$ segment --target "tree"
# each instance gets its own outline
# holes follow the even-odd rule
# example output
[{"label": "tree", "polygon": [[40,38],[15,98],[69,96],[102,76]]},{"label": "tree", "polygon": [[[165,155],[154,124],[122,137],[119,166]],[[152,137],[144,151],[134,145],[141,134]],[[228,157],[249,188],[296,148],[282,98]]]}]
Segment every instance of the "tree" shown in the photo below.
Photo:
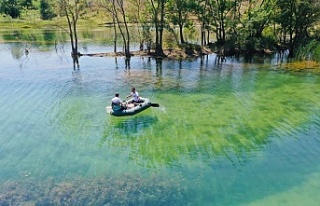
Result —
[{"label": "tree", "polygon": [[26,7],[26,9],[30,9],[31,8],[33,4],[32,0],[22,0],[21,5],[24,7]]},{"label": "tree", "polygon": [[17,0],[2,0],[0,7],[0,13],[3,13],[12,17],[13,18],[19,18],[20,16],[21,10],[20,12],[21,7],[18,2]]},{"label": "tree", "polygon": [[[125,56],[130,58],[131,55],[130,50],[130,35],[128,27],[127,17],[125,7],[124,0],[104,0],[104,3],[100,4],[112,15],[115,34],[115,38],[116,40],[117,32],[115,25],[117,25],[123,40]],[[122,23],[124,24],[124,28],[122,27]],[[115,45],[116,45],[116,41],[115,40]]]},{"label": "tree", "polygon": [[64,30],[69,34],[70,37],[72,50],[71,55],[73,57],[74,65],[75,67],[76,63],[79,68],[79,64],[78,59],[80,55],[80,53],[78,50],[78,40],[77,27],[77,23],[81,15],[84,10],[86,4],[86,0],[58,0],[59,7],[61,10],[61,14],[65,16],[67,20],[68,24],[68,30]]},{"label": "tree", "polygon": [[201,42],[201,46],[203,46],[204,45],[206,41],[206,37],[205,32],[206,28],[208,28],[210,23],[209,18],[212,14],[210,11],[209,2],[209,0],[199,0],[193,5],[195,5],[194,12],[197,17],[199,22],[200,22],[201,28],[200,26]]},{"label": "tree", "polygon": [[227,15],[228,13],[231,9],[229,1],[225,0],[214,0],[209,3],[211,9],[212,7],[213,9],[213,21],[216,28],[216,37],[218,42],[225,43],[226,39],[226,23]]},{"label": "tree", "polygon": [[[289,56],[293,57],[296,49],[306,43],[305,41],[309,38],[308,30],[318,21],[319,16],[319,12],[318,12],[320,8],[318,0],[308,0],[304,1],[296,0],[277,0],[277,8],[278,13],[277,24],[279,24],[281,28],[280,31],[282,35],[282,42],[288,44],[289,52]],[[290,40],[286,41],[286,36],[288,36]]]},{"label": "tree", "polygon": [[46,20],[53,19],[51,18],[55,17],[54,10],[53,12],[52,5],[48,2],[52,2],[48,0],[41,0],[40,3],[40,15],[41,19]]},{"label": "tree", "polygon": [[155,26],[156,37],[155,48],[155,53],[161,56],[164,56],[162,44],[163,44],[163,32],[165,24],[165,5],[167,1],[168,0],[149,0],[150,6],[151,4],[151,9],[152,21]]},{"label": "tree", "polygon": [[168,18],[172,24],[177,25],[178,25],[179,29],[180,43],[183,44],[185,43],[183,32],[183,28],[187,25],[190,25],[191,23],[190,19],[188,18],[190,14],[191,9],[191,5],[192,5],[190,0],[170,0],[168,3]]},{"label": "tree", "polygon": [[243,30],[245,30],[246,35],[246,39],[251,38],[255,38],[259,39],[262,38],[262,34],[264,29],[272,23],[271,20],[274,13],[275,5],[275,1],[273,0],[263,0],[257,1],[253,0],[249,0],[247,4],[245,12],[238,14],[242,17],[238,19],[241,25]]},{"label": "tree", "polygon": [[138,37],[139,39],[140,46],[139,48],[141,52],[143,49],[144,42],[149,40],[150,39],[150,35],[148,33],[150,27],[148,25],[148,21],[145,20],[143,14],[143,13],[145,9],[143,2],[143,0],[130,0],[130,1],[132,4],[133,5],[131,10],[129,12],[133,14],[131,19],[137,24]]},{"label": "tree", "polygon": [[[118,28],[120,32],[123,39],[125,54],[126,57],[130,57],[131,56],[130,51],[130,34],[128,28],[128,24],[127,22],[125,9],[124,4],[124,0],[111,0],[112,2],[113,10],[115,15],[115,19],[118,25]],[[121,25],[121,19],[123,23],[125,27],[124,30]]]}]

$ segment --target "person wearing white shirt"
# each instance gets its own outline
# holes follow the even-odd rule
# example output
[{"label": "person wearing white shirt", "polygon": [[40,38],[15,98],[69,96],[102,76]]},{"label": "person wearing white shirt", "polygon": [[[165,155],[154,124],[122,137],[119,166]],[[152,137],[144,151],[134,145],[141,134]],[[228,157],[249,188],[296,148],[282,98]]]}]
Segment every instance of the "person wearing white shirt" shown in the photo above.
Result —
[{"label": "person wearing white shirt", "polygon": [[139,94],[136,90],[135,87],[132,87],[130,95],[126,96],[128,97],[126,98],[133,97],[132,103],[136,104],[137,103],[141,103],[142,101],[139,96]]},{"label": "person wearing white shirt", "polygon": [[112,98],[111,102],[111,106],[114,111],[120,111],[126,109],[126,107],[127,106],[123,105],[122,101],[119,96],[119,93],[115,93],[115,97]]}]

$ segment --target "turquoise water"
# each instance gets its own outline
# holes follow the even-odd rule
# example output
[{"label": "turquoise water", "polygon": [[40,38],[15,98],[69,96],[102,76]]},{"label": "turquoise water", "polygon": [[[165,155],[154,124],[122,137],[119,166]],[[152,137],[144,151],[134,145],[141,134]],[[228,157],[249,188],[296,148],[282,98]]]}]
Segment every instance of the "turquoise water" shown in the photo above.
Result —
[{"label": "turquoise water", "polygon": [[[53,48],[43,50],[31,47],[28,57],[23,52],[24,43],[0,44],[1,65],[0,70],[0,203],[4,205],[80,205],[191,205],[316,205],[320,200],[320,77],[318,73],[285,71],[280,69],[275,59],[267,60],[263,63],[249,63],[231,58],[219,64],[214,55],[194,60],[165,60],[157,62],[153,59],[133,57],[130,62],[130,68],[125,67],[124,58],[98,57],[80,57],[80,70],[74,70],[67,46],[61,47],[58,51]],[[123,99],[129,93],[132,86],[136,87],[140,94],[160,104],[159,108],[153,107],[135,116],[127,117],[112,117],[104,110],[117,90]],[[101,46],[93,45],[87,48],[88,53],[100,52]]]}]

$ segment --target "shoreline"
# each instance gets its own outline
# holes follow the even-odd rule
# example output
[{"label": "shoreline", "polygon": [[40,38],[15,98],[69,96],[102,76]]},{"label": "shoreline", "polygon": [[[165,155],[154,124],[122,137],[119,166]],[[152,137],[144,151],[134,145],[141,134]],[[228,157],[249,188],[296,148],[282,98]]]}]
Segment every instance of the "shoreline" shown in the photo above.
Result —
[{"label": "shoreline", "polygon": [[[215,54],[219,57],[228,57],[238,55],[249,55],[245,51],[239,52],[236,50],[231,50],[228,48],[217,48],[216,46],[210,45],[201,46],[199,45],[190,46],[179,48],[169,48],[163,49],[163,55],[157,54],[154,49],[149,50],[145,49],[140,51],[130,51],[131,56],[138,56],[158,58],[169,59],[184,59],[195,58],[210,54]],[[79,56],[102,57],[125,57],[125,52],[101,52],[99,53],[83,53],[79,54]],[[252,56],[271,55],[277,53],[277,51],[273,51],[269,49],[260,49],[262,50],[257,50],[250,54]]]}]

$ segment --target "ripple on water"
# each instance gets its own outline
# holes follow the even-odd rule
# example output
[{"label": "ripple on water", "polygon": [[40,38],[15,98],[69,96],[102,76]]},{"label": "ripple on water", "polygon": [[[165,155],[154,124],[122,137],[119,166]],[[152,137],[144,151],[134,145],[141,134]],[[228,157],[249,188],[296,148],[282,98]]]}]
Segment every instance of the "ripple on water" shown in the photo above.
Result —
[{"label": "ripple on water", "polygon": [[[179,174],[184,181],[188,181],[190,185],[184,184],[189,191],[195,191],[201,205],[204,193],[209,204],[226,205],[236,205],[249,200],[262,198],[270,194],[279,194],[286,189],[299,185],[307,173],[315,171],[318,163],[320,127],[319,110],[319,95],[313,96],[314,92],[319,88],[318,77],[313,77],[315,81],[304,83],[305,77],[290,74],[256,70],[249,70],[240,64],[234,67],[227,64],[214,65],[209,62],[210,68],[200,69],[194,63],[172,64],[171,60],[157,66],[145,65],[144,69],[124,70],[120,65],[110,65],[110,58],[91,59],[85,58],[79,72],[72,72],[72,65],[49,65],[42,58],[39,64],[30,65],[18,71],[1,70],[0,93],[3,98],[0,98],[0,136],[0,170],[1,178],[11,180],[21,175],[61,178],[67,179],[80,175],[83,180],[85,175],[108,174],[111,178],[120,177],[124,171],[130,173],[148,171],[166,175]],[[115,118],[105,113],[106,99],[113,96],[114,91],[119,91],[124,95],[134,84],[141,94],[160,104],[161,108],[152,108],[131,117]],[[209,166],[213,162],[219,166],[213,169]],[[54,61],[53,56],[43,55]],[[309,118],[313,112],[315,118]],[[204,174],[198,177],[199,172]]]}]

